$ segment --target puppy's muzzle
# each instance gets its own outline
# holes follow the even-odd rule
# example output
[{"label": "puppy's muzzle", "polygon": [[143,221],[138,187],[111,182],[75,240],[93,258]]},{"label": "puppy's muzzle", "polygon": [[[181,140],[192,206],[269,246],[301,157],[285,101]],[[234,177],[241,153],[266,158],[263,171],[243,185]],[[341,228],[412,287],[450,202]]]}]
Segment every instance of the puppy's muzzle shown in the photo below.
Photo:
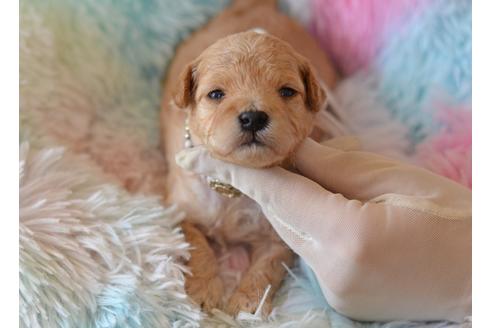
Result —
[{"label": "puppy's muzzle", "polygon": [[265,112],[261,111],[246,111],[241,113],[238,117],[239,123],[243,131],[252,132],[256,132],[261,130],[265,128],[268,124],[269,120],[269,116]]}]

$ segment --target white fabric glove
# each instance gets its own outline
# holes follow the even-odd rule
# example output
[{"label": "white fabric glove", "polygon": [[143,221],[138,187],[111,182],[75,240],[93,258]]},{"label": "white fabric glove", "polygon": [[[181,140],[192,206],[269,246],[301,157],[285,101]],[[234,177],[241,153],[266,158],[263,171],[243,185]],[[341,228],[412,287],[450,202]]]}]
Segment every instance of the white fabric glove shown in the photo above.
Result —
[{"label": "white fabric glove", "polygon": [[177,163],[184,168],[231,184],[260,205],[266,216],[283,240],[306,261],[317,277],[323,292],[330,305],[344,315],[361,320],[447,320],[460,322],[471,315],[471,191],[454,182],[420,168],[398,162],[373,154],[356,151],[345,151],[319,144],[307,138],[296,151],[294,162],[302,176],[279,167],[264,169],[245,168],[215,159],[201,147],[185,150],[176,156]]}]

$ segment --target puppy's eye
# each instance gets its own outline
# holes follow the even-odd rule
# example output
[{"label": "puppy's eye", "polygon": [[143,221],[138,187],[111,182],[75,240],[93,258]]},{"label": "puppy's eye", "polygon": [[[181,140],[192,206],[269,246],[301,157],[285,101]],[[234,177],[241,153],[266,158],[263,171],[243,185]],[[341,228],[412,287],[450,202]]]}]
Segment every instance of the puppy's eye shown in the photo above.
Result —
[{"label": "puppy's eye", "polygon": [[222,90],[218,89],[216,89],[208,93],[207,97],[213,100],[218,100],[222,99],[225,95],[225,94]]},{"label": "puppy's eye", "polygon": [[291,88],[287,87],[283,87],[279,89],[279,93],[281,97],[285,98],[289,98],[295,96],[297,93],[297,91]]}]

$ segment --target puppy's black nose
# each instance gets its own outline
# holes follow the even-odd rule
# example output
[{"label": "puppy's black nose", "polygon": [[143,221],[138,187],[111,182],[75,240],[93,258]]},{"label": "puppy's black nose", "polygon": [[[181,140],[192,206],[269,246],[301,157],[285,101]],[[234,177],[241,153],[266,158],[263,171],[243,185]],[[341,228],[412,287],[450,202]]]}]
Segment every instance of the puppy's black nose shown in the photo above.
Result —
[{"label": "puppy's black nose", "polygon": [[241,113],[238,117],[239,122],[242,130],[247,131],[255,132],[264,129],[267,125],[269,120],[269,116],[265,112],[261,111],[248,111]]}]

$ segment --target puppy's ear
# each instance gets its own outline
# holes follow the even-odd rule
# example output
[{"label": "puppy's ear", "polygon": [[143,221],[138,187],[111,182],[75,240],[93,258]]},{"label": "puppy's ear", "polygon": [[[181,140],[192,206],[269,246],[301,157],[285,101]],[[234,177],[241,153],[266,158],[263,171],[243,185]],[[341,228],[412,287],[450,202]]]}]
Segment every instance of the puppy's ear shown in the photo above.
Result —
[{"label": "puppy's ear", "polygon": [[306,95],[306,104],[309,109],[315,112],[319,111],[324,104],[326,100],[326,93],[320,85],[315,74],[312,65],[304,58],[300,58],[300,73],[304,84]]},{"label": "puppy's ear", "polygon": [[195,90],[195,78],[196,80],[195,71],[195,63],[191,62],[185,66],[178,79],[176,86],[174,90],[173,99],[177,107],[183,109],[187,107],[192,103],[194,90]]}]

